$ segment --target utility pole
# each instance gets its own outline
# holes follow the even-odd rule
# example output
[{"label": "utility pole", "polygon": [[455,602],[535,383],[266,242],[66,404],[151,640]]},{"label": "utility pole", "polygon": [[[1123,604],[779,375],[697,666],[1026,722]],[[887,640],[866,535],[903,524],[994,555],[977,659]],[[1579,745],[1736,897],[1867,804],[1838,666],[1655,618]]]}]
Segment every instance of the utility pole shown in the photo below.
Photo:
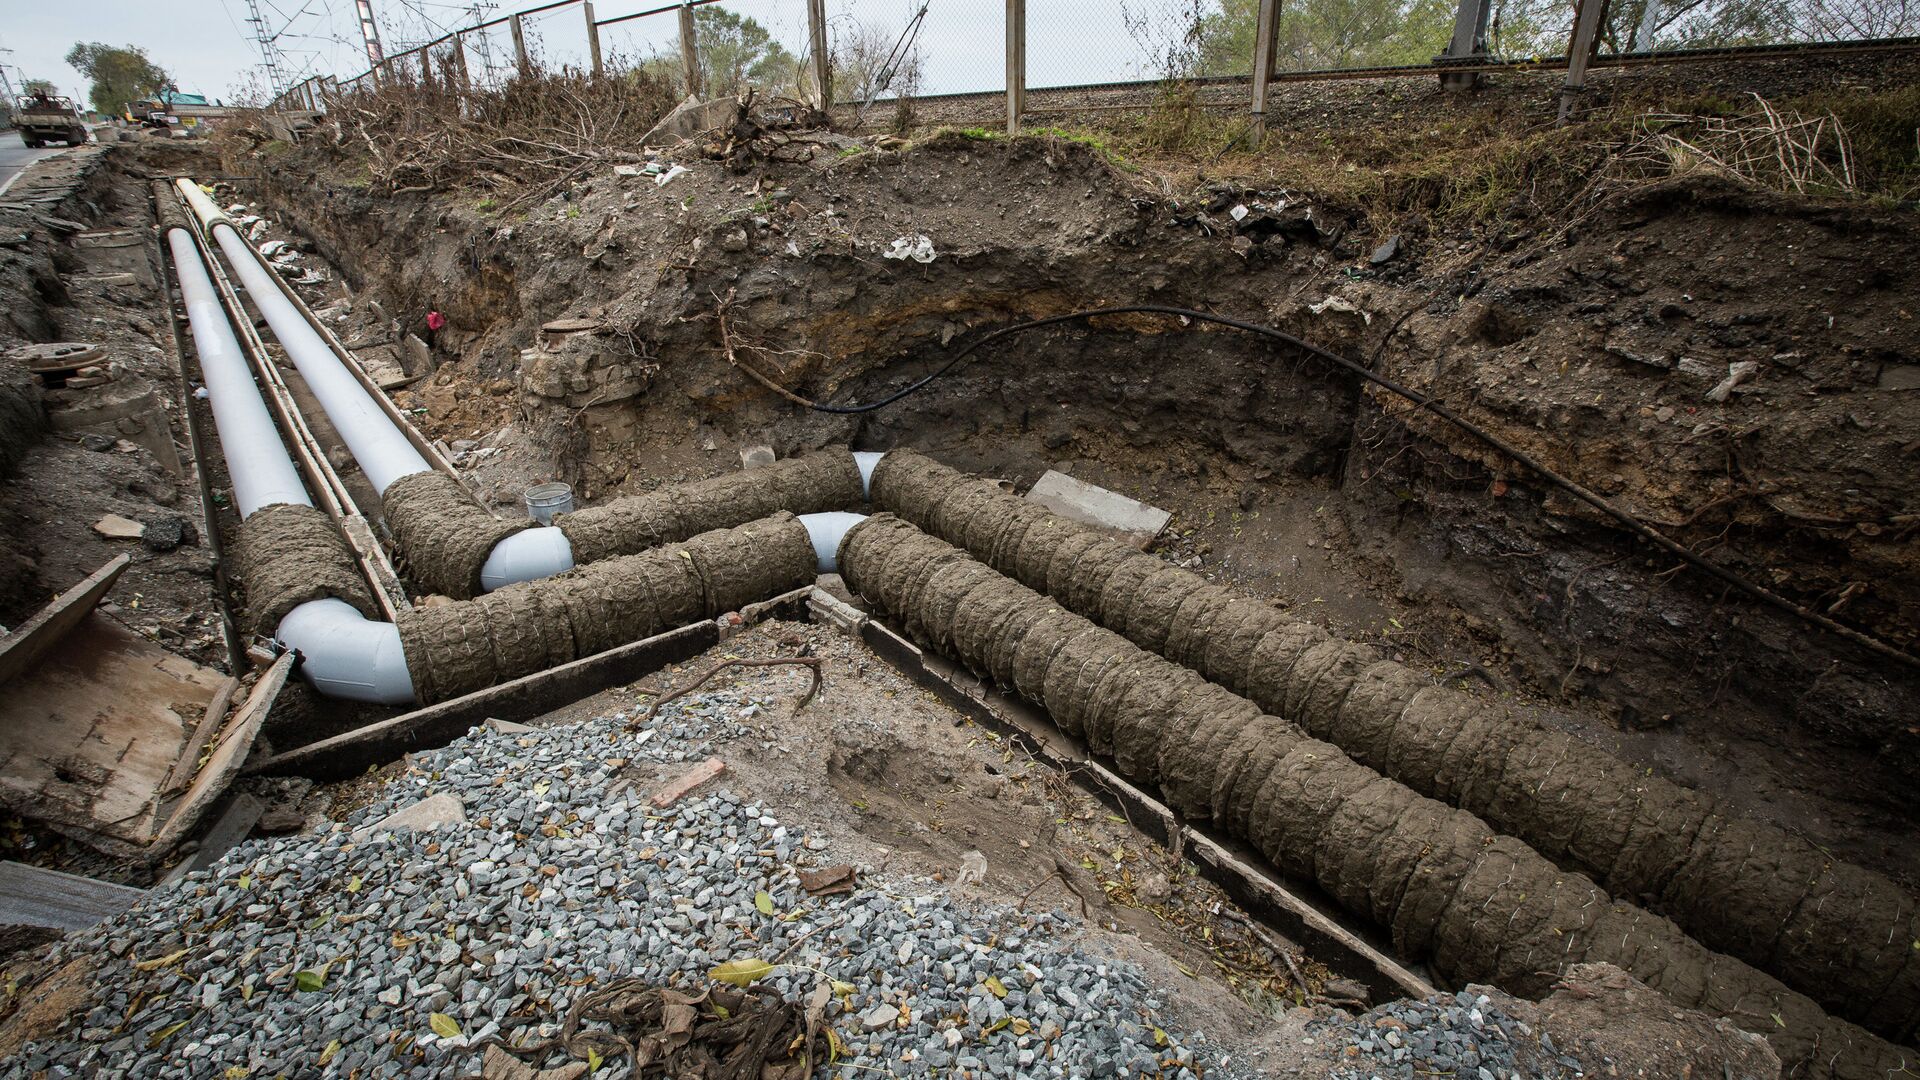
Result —
[{"label": "utility pole", "polygon": [[275,42],[278,33],[269,30],[265,21],[261,15],[258,0],[247,0],[248,16],[245,21],[254,28],[253,38],[261,53],[263,67],[267,76],[272,97],[276,99],[287,89],[279,61],[279,51]]},{"label": "utility pole", "polygon": [[367,57],[371,69],[379,69],[385,59],[378,28],[375,19],[371,0],[356,0],[357,12]]}]

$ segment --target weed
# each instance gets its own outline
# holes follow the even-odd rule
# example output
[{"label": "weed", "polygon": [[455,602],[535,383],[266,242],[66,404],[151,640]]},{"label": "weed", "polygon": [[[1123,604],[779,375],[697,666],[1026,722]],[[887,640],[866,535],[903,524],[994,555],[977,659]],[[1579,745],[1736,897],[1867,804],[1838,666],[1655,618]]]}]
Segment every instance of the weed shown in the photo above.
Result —
[{"label": "weed", "polygon": [[497,209],[498,205],[497,200],[491,196],[487,196],[475,203],[474,208],[477,211],[483,213],[489,213]]}]

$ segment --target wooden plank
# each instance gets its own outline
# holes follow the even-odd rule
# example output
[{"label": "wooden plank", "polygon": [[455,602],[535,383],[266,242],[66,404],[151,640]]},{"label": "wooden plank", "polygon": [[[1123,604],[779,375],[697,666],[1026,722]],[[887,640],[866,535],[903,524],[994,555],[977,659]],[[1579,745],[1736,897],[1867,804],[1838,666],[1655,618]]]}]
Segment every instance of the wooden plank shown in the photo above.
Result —
[{"label": "wooden plank", "polygon": [[862,618],[856,631],[863,642],[902,673],[966,716],[1014,739],[1046,765],[1067,774],[1097,798],[1124,814],[1134,826],[1187,855],[1201,872],[1256,917],[1309,950],[1317,958],[1367,985],[1378,1001],[1435,994],[1435,987],[1306,897],[1320,893],[1313,884],[1283,879],[1256,853],[1234,840],[1185,824],[1158,799],[1120,777],[1052,723],[1045,713],[988,685],[943,657],[928,654],[874,618]]},{"label": "wooden plank", "polygon": [[[186,788],[198,770],[198,761],[208,742],[221,728],[233,697],[241,686],[237,678],[229,677],[217,690],[201,720],[184,746],[181,755],[158,793],[164,798]],[[245,670],[244,662],[235,670]]]},{"label": "wooden plank", "polygon": [[245,702],[221,731],[204,767],[200,767],[185,795],[171,808],[164,825],[157,830],[151,848],[157,854],[164,854],[182,842],[229,786],[250,754],[262,727],[294,666],[296,654],[289,652],[280,655],[259,680]]},{"label": "wooden plank", "polygon": [[694,657],[720,640],[717,624],[710,619],[427,707],[417,709],[353,731],[280,753],[247,767],[247,774],[300,775],[326,781],[358,775],[371,766],[393,761],[411,752],[444,746],[490,717],[511,721],[527,720],[616,685],[628,684],[667,665]]},{"label": "wooden plank", "polygon": [[174,866],[161,880],[162,887],[170,887],[191,873],[211,865],[249,836],[254,826],[265,813],[265,806],[260,800],[250,794],[241,794],[229,803],[193,853]]},{"label": "wooden plank", "polygon": [[129,908],[146,894],[146,890],[96,880],[49,869],[7,861],[0,863],[0,924],[24,925],[52,928],[70,932],[86,929]]},{"label": "wooden plank", "polygon": [[0,684],[5,684],[32,666],[34,662],[78,624],[100,601],[131,562],[130,554],[120,554],[82,581],[61,594],[19,628],[0,639]]},{"label": "wooden plank", "polygon": [[808,0],[809,40],[811,62],[814,70],[814,80],[819,108],[824,112],[832,108],[832,84],[826,25],[827,17],[825,0]]},{"label": "wooden plank", "polygon": [[188,717],[203,715],[226,676],[175,655],[95,611],[70,632],[63,647],[48,654],[0,694],[0,804],[111,854],[142,857],[153,834],[156,794],[179,759],[188,734]]}]

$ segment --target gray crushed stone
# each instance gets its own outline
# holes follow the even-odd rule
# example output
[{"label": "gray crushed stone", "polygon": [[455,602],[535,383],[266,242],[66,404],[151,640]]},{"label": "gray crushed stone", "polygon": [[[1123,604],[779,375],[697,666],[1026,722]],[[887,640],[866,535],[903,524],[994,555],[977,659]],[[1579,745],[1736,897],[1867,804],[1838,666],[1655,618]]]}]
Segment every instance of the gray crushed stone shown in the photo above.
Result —
[{"label": "gray crushed stone", "polygon": [[1505,1013],[1487,995],[1462,991],[1426,999],[1391,1002],[1357,1017],[1332,1018],[1309,1026],[1309,1038],[1330,1041],[1341,1061],[1330,1075],[1331,1080],[1428,1080],[1435,1077],[1462,1080],[1571,1080],[1587,1075],[1581,1062],[1561,1054],[1549,1035]]},{"label": "gray crushed stone", "polygon": [[[477,728],[446,749],[414,757],[415,771],[343,822],[313,834],[245,842],[208,870],[55,947],[52,961],[97,957],[93,1006],[81,1022],[49,1040],[29,1043],[0,1068],[0,1076],[250,1077],[437,1077],[478,1073],[480,1043],[498,1035],[517,1045],[549,1037],[579,993],[630,974],[689,989],[708,985],[708,970],[730,959],[782,959],[766,983],[799,1002],[825,979],[851,983],[855,991],[835,1000],[829,1017],[850,1056],[818,1071],[823,1076],[1161,1077],[1229,1076],[1212,1045],[1162,1030],[1160,999],[1134,968],[1090,956],[1071,943],[1079,927],[1065,916],[959,904],[928,879],[865,877],[852,895],[809,899],[794,868],[835,863],[828,838],[783,824],[765,808],[714,784],[664,811],[653,811],[616,762],[696,762],[747,730],[733,721],[773,702],[718,690],[674,703],[636,737],[619,713],[566,727],[503,735]],[[350,832],[440,792],[463,799],[467,823],[434,830],[377,834],[354,846]],[[631,1066],[621,1057],[602,1065],[595,1080],[623,1080]],[[461,1034],[446,1039],[429,1027],[435,1012],[454,1018]],[[321,973],[318,989],[299,989],[299,973]],[[755,907],[761,889],[772,897],[773,916]]]}]

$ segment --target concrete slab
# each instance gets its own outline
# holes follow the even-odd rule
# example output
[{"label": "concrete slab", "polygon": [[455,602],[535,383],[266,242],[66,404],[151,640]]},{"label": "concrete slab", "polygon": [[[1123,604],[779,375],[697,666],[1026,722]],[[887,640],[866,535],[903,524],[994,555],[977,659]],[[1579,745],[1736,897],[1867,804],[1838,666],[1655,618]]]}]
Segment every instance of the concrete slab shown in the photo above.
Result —
[{"label": "concrete slab", "polygon": [[1049,470],[1029,490],[1026,497],[1069,519],[1111,531],[1125,541],[1143,549],[1159,536],[1171,519],[1171,513],[1053,470]]},{"label": "concrete slab", "polygon": [[466,820],[463,803],[456,795],[442,793],[410,805],[373,824],[354,831],[351,839],[357,844],[384,833],[403,830],[430,830],[445,825],[464,824]]}]

